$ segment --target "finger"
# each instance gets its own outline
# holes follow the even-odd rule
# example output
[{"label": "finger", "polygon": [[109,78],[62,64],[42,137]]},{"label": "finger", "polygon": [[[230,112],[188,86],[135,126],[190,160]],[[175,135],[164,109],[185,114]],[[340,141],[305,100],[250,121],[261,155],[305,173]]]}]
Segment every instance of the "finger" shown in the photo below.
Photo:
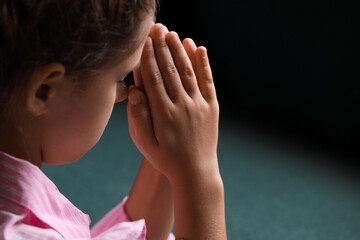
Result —
[{"label": "finger", "polygon": [[128,120],[129,130],[131,137],[138,148],[144,155],[143,148],[148,147],[151,145],[156,144],[156,139],[153,126],[150,109],[147,101],[146,97],[142,91],[136,87],[133,86],[129,88],[127,109],[128,115]]},{"label": "finger", "polygon": [[135,86],[140,89],[144,89],[143,82],[143,78],[142,78],[140,66],[136,68],[135,68],[133,72]]},{"label": "finger", "polygon": [[171,101],[166,91],[162,77],[159,69],[157,63],[153,47],[152,39],[149,36],[145,43],[144,48],[141,59],[140,69],[143,81],[145,92],[148,98],[149,104],[151,109],[156,109]]},{"label": "finger", "polygon": [[181,79],[182,84],[185,90],[189,96],[193,96],[200,93],[197,84],[195,73],[191,62],[186,51],[185,50],[178,36],[175,32],[171,32],[166,35],[166,40],[170,49],[173,58],[177,69]]},{"label": "finger", "polygon": [[192,39],[188,38],[187,38],[183,40],[183,45],[187,54],[188,55],[190,59],[194,69],[196,68],[196,62],[195,55],[197,47],[195,43]]},{"label": "finger", "polygon": [[214,84],[213,79],[212,73],[207,53],[207,49],[204,47],[199,47],[196,51],[195,56],[196,54],[196,74],[200,91],[202,95],[207,102],[209,102],[215,99],[216,99],[216,92]]},{"label": "finger", "polygon": [[175,64],[169,48],[165,39],[165,27],[161,24],[156,24],[152,29],[150,35],[152,37],[154,46],[156,59],[163,79],[166,90],[169,96],[172,101],[177,101],[183,92],[183,88],[180,77]]},{"label": "finger", "polygon": [[[135,85],[136,86],[141,89],[144,89],[143,84],[143,80],[142,78],[140,66],[139,66],[135,68],[133,72],[134,79]],[[165,34],[169,32],[168,30],[164,25],[165,30]]]},{"label": "finger", "polygon": [[164,30],[165,36],[168,32],[169,34],[169,31],[167,27],[166,26],[162,26],[164,27]]}]

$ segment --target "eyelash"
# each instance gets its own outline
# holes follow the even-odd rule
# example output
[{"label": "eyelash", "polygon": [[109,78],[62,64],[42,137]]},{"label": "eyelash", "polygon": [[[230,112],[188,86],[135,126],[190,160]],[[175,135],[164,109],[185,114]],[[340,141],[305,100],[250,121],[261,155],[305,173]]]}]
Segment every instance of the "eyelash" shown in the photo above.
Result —
[{"label": "eyelash", "polygon": [[125,82],[123,78],[122,80],[119,80],[118,83],[123,87],[127,87]]}]

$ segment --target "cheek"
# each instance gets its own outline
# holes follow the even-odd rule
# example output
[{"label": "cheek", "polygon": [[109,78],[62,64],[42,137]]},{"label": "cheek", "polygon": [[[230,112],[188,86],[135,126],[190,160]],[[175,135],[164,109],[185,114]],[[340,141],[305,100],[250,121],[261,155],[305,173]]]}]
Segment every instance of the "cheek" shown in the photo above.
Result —
[{"label": "cheek", "polygon": [[93,100],[92,107],[91,106],[92,111],[88,114],[91,114],[88,116],[91,122],[91,127],[93,129],[88,132],[94,132],[92,133],[97,135],[95,137],[96,142],[98,141],[102,134],[110,118],[111,114],[113,110],[115,100],[117,96],[115,91],[106,91],[108,92],[104,92],[101,98],[94,101]]},{"label": "cheek", "polygon": [[68,147],[73,148],[72,152],[77,153],[73,156],[75,161],[81,157],[95,145],[100,139],[103,133],[110,118],[113,109],[115,96],[109,97],[93,104],[89,105],[90,111],[88,114],[84,114],[81,118],[81,120],[76,123],[78,129],[74,131],[75,137],[77,144]]},{"label": "cheek", "polygon": [[48,132],[46,144],[48,150],[46,159],[48,164],[61,164],[70,163],[78,160],[99,141],[110,118],[113,108],[116,95],[116,91],[107,91],[100,89],[96,94],[91,97],[83,99],[79,102],[70,104],[69,107],[61,109],[54,118],[52,127],[50,132]]}]

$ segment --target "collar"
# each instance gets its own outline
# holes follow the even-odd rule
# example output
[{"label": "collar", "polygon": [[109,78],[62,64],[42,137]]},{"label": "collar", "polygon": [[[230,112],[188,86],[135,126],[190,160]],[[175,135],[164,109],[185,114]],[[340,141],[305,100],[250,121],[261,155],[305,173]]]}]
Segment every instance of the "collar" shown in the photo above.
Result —
[{"label": "collar", "polygon": [[12,204],[16,205],[15,207],[22,209],[26,212],[30,211],[37,216],[40,220],[56,230],[65,237],[71,228],[72,232],[68,234],[74,237],[74,234],[80,237],[86,237],[90,236],[89,228],[90,222],[89,216],[83,213],[77,208],[64,196],[60,193],[54,183],[36,166],[25,160],[17,158],[5,153],[0,152],[0,201],[6,201],[7,205]]}]

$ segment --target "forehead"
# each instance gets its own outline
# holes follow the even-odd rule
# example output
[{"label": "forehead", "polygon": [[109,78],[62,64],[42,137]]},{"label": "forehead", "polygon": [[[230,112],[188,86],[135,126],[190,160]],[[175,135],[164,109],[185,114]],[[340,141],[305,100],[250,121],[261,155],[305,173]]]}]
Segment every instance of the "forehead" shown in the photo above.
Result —
[{"label": "forehead", "polygon": [[120,64],[121,65],[126,68],[129,72],[130,71],[139,64],[144,44],[146,39],[149,34],[152,27],[154,25],[153,16],[150,16],[144,20],[141,27],[141,31],[139,31],[139,40],[140,44],[139,45],[132,54],[122,60]]},{"label": "forehead", "polygon": [[120,63],[118,64],[121,66],[122,70],[128,73],[130,72],[140,64],[140,60],[142,52],[143,46],[144,44],[142,43],[138,49],[136,49],[134,53],[127,58],[125,59]]},{"label": "forehead", "polygon": [[141,55],[145,41],[151,29],[154,24],[153,17],[153,15],[149,15],[141,24],[139,31],[138,38],[138,45],[129,55],[125,56],[119,56],[118,60],[116,57],[110,61],[102,67],[98,70],[110,70],[115,68],[118,72],[123,74],[124,72],[128,73],[132,71],[139,63],[140,61]]}]

